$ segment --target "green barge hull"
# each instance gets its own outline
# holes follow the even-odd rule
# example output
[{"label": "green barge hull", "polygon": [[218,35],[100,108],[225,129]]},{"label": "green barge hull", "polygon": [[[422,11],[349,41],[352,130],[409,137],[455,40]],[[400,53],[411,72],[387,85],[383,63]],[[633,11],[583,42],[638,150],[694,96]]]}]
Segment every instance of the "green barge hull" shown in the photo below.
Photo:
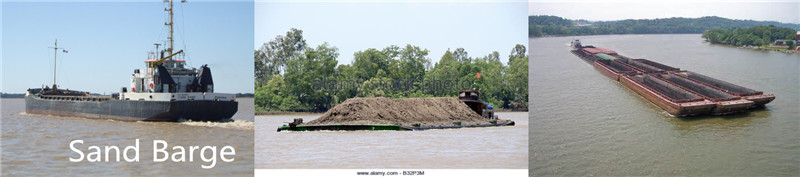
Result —
[{"label": "green barge hull", "polygon": [[502,124],[489,124],[485,125],[447,126],[425,127],[412,127],[397,125],[344,125],[340,124],[328,125],[305,125],[289,126],[285,125],[278,128],[277,130],[278,132],[285,131],[365,131],[416,131],[432,129],[450,129],[457,128],[480,127],[510,126],[515,125],[514,121],[510,121]]}]

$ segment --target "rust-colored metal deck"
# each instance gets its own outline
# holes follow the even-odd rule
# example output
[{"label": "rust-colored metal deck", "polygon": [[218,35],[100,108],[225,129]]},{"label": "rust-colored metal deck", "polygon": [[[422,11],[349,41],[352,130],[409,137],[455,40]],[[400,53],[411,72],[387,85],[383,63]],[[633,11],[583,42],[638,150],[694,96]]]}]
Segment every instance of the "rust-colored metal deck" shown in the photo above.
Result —
[{"label": "rust-colored metal deck", "polygon": [[709,114],[716,115],[727,114],[745,111],[749,109],[761,107],[774,100],[775,96],[720,80],[711,77],[688,71],[645,59],[632,59],[628,57],[616,54],[617,59],[603,59],[583,50],[578,49],[569,51],[590,64],[603,75],[620,83],[670,114],[678,116],[685,116]]}]

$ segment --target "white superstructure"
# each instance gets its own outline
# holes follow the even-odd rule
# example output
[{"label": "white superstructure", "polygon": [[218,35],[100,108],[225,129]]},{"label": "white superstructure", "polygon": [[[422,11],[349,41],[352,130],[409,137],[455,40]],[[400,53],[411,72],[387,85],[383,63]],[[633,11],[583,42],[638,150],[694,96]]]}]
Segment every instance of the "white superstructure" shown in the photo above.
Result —
[{"label": "white superstructure", "polygon": [[166,0],[169,4],[169,8],[163,9],[169,13],[169,20],[165,25],[169,27],[169,34],[167,37],[168,42],[163,50],[159,50],[160,44],[156,44],[156,50],[148,53],[148,59],[145,60],[145,70],[135,69],[132,75],[129,88],[122,88],[119,98],[121,100],[160,101],[183,101],[202,100],[225,101],[235,101],[235,94],[214,93],[213,81],[210,68],[204,65],[199,68],[187,68],[185,59],[184,61],[183,49],[173,53],[173,23],[172,0]]}]

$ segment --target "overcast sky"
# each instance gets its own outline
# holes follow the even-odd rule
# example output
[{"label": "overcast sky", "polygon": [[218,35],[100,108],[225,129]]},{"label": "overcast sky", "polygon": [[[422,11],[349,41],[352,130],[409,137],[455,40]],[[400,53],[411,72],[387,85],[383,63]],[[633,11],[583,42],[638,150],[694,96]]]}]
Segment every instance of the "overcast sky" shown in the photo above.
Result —
[{"label": "overcast sky", "polygon": [[528,15],[553,15],[570,19],[584,19],[592,21],[603,21],[629,19],[647,19],[677,17],[687,17],[718,16],[733,19],[747,19],[759,21],[776,21],[786,23],[800,23],[800,1],[796,0],[768,1],[701,1],[703,2],[689,1],[640,0],[642,1],[632,1],[598,2],[592,1],[588,2],[574,1],[534,1],[529,3]]}]

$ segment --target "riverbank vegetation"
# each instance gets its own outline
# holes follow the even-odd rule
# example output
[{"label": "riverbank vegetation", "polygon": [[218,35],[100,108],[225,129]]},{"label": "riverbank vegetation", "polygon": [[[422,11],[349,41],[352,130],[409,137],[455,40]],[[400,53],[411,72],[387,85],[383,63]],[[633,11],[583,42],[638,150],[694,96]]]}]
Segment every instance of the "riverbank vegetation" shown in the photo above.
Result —
[{"label": "riverbank vegetation", "polygon": [[317,46],[307,46],[301,30],[292,29],[284,35],[280,35],[263,45],[254,53],[255,79],[255,105],[257,114],[264,114],[272,112],[322,112],[327,110],[349,98],[358,97],[390,97],[394,98],[417,97],[456,97],[457,91],[463,89],[478,90],[483,93],[483,100],[499,108],[514,110],[527,110],[528,102],[528,58],[525,45],[518,44],[512,47],[506,64],[501,62],[499,52],[494,52],[478,57],[471,56],[464,48],[448,49],[440,58],[438,62],[433,63],[428,55],[430,50],[410,44],[404,46],[390,45],[384,48],[369,48],[354,53],[352,62],[348,64],[338,64],[339,53],[338,48],[327,43]]},{"label": "riverbank vegetation", "polygon": [[780,27],[796,29],[800,29],[800,24],[792,24],[769,21],[736,20],[713,16],[696,18],[679,18],[647,19],[633,19],[613,21],[601,21],[571,20],[555,16],[541,15],[529,16],[529,37],[558,36],[600,35],[609,34],[700,34],[707,30],[722,28],[743,28],[756,26],[769,25]]},{"label": "riverbank vegetation", "polygon": [[[749,46],[761,48],[768,50],[781,50],[779,49],[789,50],[795,47],[797,45],[792,41],[795,38],[796,30],[789,28],[778,27],[770,25],[766,26],[760,26],[745,28],[732,28],[708,30],[703,33],[702,37],[706,39],[709,42],[715,44],[722,44],[736,46]],[[784,46],[771,46],[775,40],[786,40]]]}]

